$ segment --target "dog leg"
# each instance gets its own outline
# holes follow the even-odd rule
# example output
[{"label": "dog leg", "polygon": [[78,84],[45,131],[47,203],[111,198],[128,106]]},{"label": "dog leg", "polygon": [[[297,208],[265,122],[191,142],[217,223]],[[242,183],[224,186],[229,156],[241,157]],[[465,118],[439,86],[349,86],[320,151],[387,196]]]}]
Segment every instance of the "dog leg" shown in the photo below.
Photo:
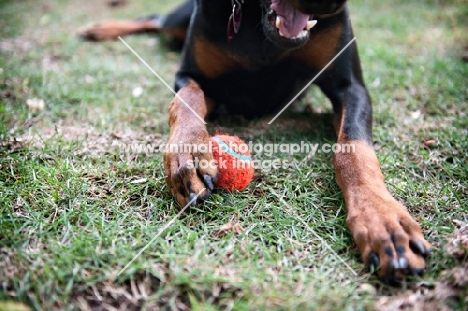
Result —
[{"label": "dog leg", "polygon": [[78,34],[83,40],[90,41],[109,41],[116,40],[119,36],[123,36],[140,33],[147,32],[157,32],[160,28],[160,26],[157,19],[149,19],[145,20],[139,20],[117,21],[106,21],[100,22],[84,28],[78,30]]},{"label": "dog leg", "polygon": [[[164,165],[166,177],[166,181],[170,188],[172,194],[180,206],[184,206],[200,192],[202,193],[197,200],[192,203],[193,205],[209,197],[216,181],[217,177],[217,169],[210,151],[207,147],[209,144],[209,135],[204,124],[195,114],[202,118],[206,117],[207,109],[203,92],[195,82],[191,81],[181,88],[170,105],[169,114],[170,135],[164,156]],[[187,146],[197,146],[198,150],[189,147]],[[200,149],[201,146],[205,146],[205,149]]]},{"label": "dog leg", "polygon": [[195,0],[189,0],[168,14],[162,15],[152,15],[135,20],[117,21],[103,21],[78,30],[78,34],[83,40],[92,41],[106,41],[115,40],[120,36],[150,32],[163,33],[167,35],[173,40],[181,43],[185,40],[187,29],[189,25],[191,15],[195,6]]},{"label": "dog leg", "polygon": [[[423,237],[420,226],[410,215],[406,207],[395,200],[387,189],[384,180],[373,146],[371,129],[372,115],[371,101],[362,79],[360,66],[355,43],[343,57],[348,59],[352,66],[342,66],[338,63],[333,74],[334,82],[326,85],[321,85],[322,89],[331,100],[335,111],[335,126],[341,151],[335,154],[334,163],[337,182],[343,192],[347,210],[347,224],[359,248],[364,262],[375,269],[379,268],[377,274],[384,281],[391,284],[397,284],[407,275],[422,275],[425,267],[425,258],[430,252],[430,245]],[[346,146],[350,146],[350,150],[344,150]]]}]

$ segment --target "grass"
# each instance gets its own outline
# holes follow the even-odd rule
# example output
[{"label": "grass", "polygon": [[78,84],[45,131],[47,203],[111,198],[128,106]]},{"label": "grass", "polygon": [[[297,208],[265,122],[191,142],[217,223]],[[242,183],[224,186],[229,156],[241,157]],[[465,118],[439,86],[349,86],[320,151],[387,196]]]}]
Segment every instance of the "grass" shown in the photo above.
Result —
[{"label": "grass", "polygon": [[[179,210],[168,193],[160,154],[132,155],[118,152],[113,146],[123,141],[159,142],[168,137],[167,110],[172,94],[119,42],[93,44],[80,42],[74,35],[77,28],[90,22],[106,18],[128,18],[169,9],[173,1],[132,1],[123,9],[109,9],[105,4],[92,1],[40,1],[0,2],[0,213],[0,310],[18,308],[21,302],[35,309],[155,309],[206,310],[229,309],[372,309],[381,296],[398,295],[414,283],[406,282],[400,290],[381,285],[364,269],[357,249],[345,225],[344,201],[335,183],[330,154],[319,154],[306,161],[306,165],[269,172],[258,172],[255,181],[242,193],[217,192],[204,204],[183,215],[122,273],[117,274]],[[374,104],[374,139],[388,187],[398,200],[404,203],[422,226],[426,237],[435,247],[424,282],[434,283],[441,272],[458,264],[444,250],[447,237],[453,230],[452,219],[467,221],[468,191],[468,64],[460,60],[465,52],[468,12],[462,1],[356,1],[349,4],[359,45],[364,72]],[[314,88],[295,109],[311,106],[312,113],[288,113],[273,127],[265,131],[264,120],[242,124],[225,124],[225,129],[257,142],[334,142],[329,103]],[[125,39],[172,85],[179,55],[166,49],[162,39],[143,35]],[[245,228],[242,234],[218,234],[218,229],[232,219]],[[31,111],[25,103],[30,98],[43,98],[47,107],[42,111]],[[34,143],[23,145],[12,138],[35,137]],[[135,98],[131,93],[136,86],[144,89],[142,96]],[[362,291],[362,284],[370,284],[375,291]],[[462,298],[453,308],[464,309]],[[221,125],[212,124],[209,130],[214,131]]]}]

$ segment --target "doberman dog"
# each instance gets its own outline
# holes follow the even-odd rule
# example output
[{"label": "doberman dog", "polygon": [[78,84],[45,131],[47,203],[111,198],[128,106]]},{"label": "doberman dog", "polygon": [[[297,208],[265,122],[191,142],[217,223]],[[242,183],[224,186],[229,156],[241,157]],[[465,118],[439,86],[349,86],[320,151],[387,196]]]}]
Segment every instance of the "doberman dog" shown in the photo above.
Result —
[{"label": "doberman dog", "polygon": [[[223,106],[229,113],[256,116],[276,112],[297,94],[298,87],[305,85],[331,61],[354,37],[349,19],[349,12],[345,0],[190,0],[167,15],[156,15],[132,21],[104,22],[81,31],[81,36],[90,40],[107,40],[133,33],[153,31],[164,33],[179,42],[183,42],[182,61],[176,76],[176,96],[170,105],[169,114],[170,135],[168,143],[208,144],[209,136],[203,119]],[[373,146],[371,101],[363,80],[357,47],[354,41],[315,81],[332,103],[338,144],[354,144],[354,153],[336,153],[334,159],[336,180],[343,193],[347,210],[347,224],[366,264],[376,269],[379,277],[385,282],[397,284],[408,275],[422,275],[425,268],[425,258],[430,254],[430,245],[424,238],[420,227],[405,207],[394,199],[387,189]],[[192,168],[186,164],[195,157],[211,161],[212,153],[168,152],[164,154],[164,165],[168,184],[174,197],[182,207],[195,197],[198,204],[209,197],[217,176],[216,168]]]}]

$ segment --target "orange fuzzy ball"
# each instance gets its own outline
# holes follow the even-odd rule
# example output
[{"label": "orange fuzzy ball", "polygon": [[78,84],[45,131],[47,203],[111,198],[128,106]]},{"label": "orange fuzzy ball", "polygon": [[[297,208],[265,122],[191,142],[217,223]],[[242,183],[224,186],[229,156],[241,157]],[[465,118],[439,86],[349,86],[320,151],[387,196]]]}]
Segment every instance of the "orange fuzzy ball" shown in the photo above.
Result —
[{"label": "orange fuzzy ball", "polygon": [[214,186],[232,191],[235,190],[244,190],[253,178],[254,172],[254,167],[252,158],[247,144],[238,137],[237,136],[223,135],[216,135],[210,138],[212,145],[213,158],[217,161],[218,171],[218,179]]}]

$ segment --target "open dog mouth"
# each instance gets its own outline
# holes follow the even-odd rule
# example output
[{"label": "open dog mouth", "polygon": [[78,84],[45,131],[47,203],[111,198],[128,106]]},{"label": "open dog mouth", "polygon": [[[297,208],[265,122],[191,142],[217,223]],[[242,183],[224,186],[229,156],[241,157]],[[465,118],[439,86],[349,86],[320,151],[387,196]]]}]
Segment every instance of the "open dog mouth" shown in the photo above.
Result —
[{"label": "open dog mouth", "polygon": [[267,11],[267,18],[270,25],[276,32],[282,38],[300,43],[307,40],[309,36],[309,30],[313,28],[317,23],[317,21],[313,19],[313,15],[306,14],[301,12],[290,4],[289,1],[283,0],[272,0],[270,7]]}]

